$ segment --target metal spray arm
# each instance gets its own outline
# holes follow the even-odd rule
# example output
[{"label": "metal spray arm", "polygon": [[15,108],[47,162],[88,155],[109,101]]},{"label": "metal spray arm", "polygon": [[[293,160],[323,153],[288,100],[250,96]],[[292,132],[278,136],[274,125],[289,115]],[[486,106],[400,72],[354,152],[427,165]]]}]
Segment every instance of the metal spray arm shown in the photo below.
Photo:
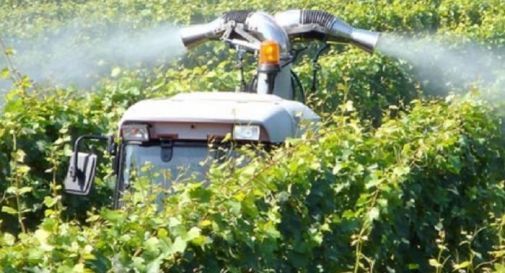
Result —
[{"label": "metal spray arm", "polygon": [[[343,43],[351,43],[367,51],[372,52],[377,44],[380,33],[361,29],[355,28],[333,15],[324,11],[310,10],[297,10],[296,9],[276,13],[273,18],[264,12],[238,11],[231,11],[226,13],[209,23],[193,25],[185,27],[180,32],[184,45],[189,48],[199,44],[207,40],[218,40],[223,37],[239,33],[242,39],[230,38],[226,41],[231,41],[235,44],[240,44],[244,42],[250,42],[252,36],[261,41],[268,39],[272,39],[279,43],[284,50],[289,50],[289,40],[301,39],[304,40],[325,40]],[[248,44],[243,44],[251,49],[255,49],[255,46]],[[288,35],[288,42],[284,35]],[[227,31],[229,35],[222,35],[226,33]]]},{"label": "metal spray arm", "polygon": [[331,42],[348,43],[353,44],[371,53],[377,45],[380,33],[354,28],[333,15],[323,11],[305,10],[290,10],[277,13],[274,17],[264,12],[238,11],[228,12],[209,23],[189,26],[181,29],[180,34],[184,44],[188,49],[208,40],[221,40],[241,51],[258,52],[263,42],[276,42],[279,47],[280,59],[277,70],[273,69],[266,69],[260,65],[258,68],[256,92],[264,94],[274,94],[287,99],[294,99],[294,91],[291,78],[291,64],[293,59],[291,55],[291,42],[298,40],[321,40]]},{"label": "metal spray arm", "polygon": [[289,10],[282,12],[275,13],[276,22],[284,28],[291,40],[297,39],[306,40],[322,40],[343,43],[351,43],[369,52],[374,51],[381,33],[355,28],[333,15],[324,11],[310,10]]}]

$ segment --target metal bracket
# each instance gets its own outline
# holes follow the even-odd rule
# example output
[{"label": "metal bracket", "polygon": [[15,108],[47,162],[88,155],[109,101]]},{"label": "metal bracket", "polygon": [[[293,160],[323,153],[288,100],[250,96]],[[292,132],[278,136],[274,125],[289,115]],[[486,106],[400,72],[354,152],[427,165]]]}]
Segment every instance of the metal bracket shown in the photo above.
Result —
[{"label": "metal bracket", "polygon": [[260,40],[255,37],[246,31],[243,24],[238,24],[234,30],[236,33],[240,35],[244,38],[249,42],[255,44],[260,44]]},{"label": "metal bracket", "polygon": [[[229,21],[225,27],[225,31],[221,37],[221,40],[229,44],[237,49],[240,48],[249,51],[258,51],[260,46],[260,41],[252,35],[247,32],[244,27],[244,24],[238,23],[234,21]],[[231,38],[233,34],[238,34],[242,39]]]},{"label": "metal bracket", "polygon": [[172,160],[173,154],[173,140],[169,140],[161,140],[160,147],[161,145],[161,154],[160,154],[162,162],[168,162]]}]

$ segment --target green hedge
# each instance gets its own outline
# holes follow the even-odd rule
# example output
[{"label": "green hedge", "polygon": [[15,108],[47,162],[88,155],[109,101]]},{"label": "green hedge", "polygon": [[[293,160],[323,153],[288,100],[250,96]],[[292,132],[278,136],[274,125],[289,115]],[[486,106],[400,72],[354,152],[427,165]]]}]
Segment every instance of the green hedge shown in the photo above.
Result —
[{"label": "green hedge", "polygon": [[[314,272],[323,270],[334,272],[431,272],[503,270],[505,247],[503,133],[501,127],[501,107],[493,108],[475,98],[429,101],[423,98],[424,88],[407,65],[385,56],[370,55],[348,46],[335,46],[321,60],[321,86],[315,94],[310,94],[309,105],[328,120],[320,134],[293,141],[263,162],[259,160],[233,172],[218,168],[212,172],[213,182],[209,188],[196,183],[184,186],[168,199],[162,212],[148,202],[135,202],[144,195],[142,188],[132,196],[132,203],[125,210],[109,211],[112,183],[109,164],[102,164],[95,191],[89,198],[69,198],[61,193],[61,185],[73,139],[84,133],[114,133],[120,116],[129,105],[141,99],[197,90],[233,90],[238,83],[232,52],[219,43],[208,43],[190,52],[180,60],[155,68],[121,69],[119,74],[103,79],[94,89],[34,87],[24,78],[5,97],[0,118],[0,247],[0,269],[4,272],[65,272],[106,271],[112,268],[127,272],[187,271],[218,272],[223,269],[233,272]],[[339,16],[359,27],[389,32],[455,34],[495,48],[502,48],[505,43],[505,3],[499,0],[393,1],[282,1],[272,2],[132,0],[90,1],[37,1],[7,0],[0,3],[1,35],[29,38],[77,19],[88,27],[126,22],[137,27],[146,27],[167,21],[182,24],[208,21],[221,12],[240,7],[272,11],[299,8],[323,9]],[[309,57],[302,57],[296,69],[307,89],[311,76]],[[493,101],[501,101],[499,86]]]},{"label": "green hedge", "polygon": [[317,272],[348,272],[384,272],[388,270],[424,272],[436,271],[447,272],[457,268],[480,272],[504,261],[502,255],[505,200],[504,177],[504,139],[497,119],[490,109],[477,102],[465,100],[448,103],[438,102],[412,102],[409,113],[387,121],[377,130],[370,131],[360,125],[359,121],[344,115],[333,116],[335,125],[326,127],[322,131],[291,142],[268,157],[255,160],[246,166],[230,171],[226,166],[211,170],[211,186],[194,183],[178,187],[177,193],[167,198],[161,212],[155,203],[156,196],[147,194],[148,179],[140,181],[126,208],[118,211],[103,210],[88,215],[87,225],[63,221],[59,217],[61,210],[56,201],[45,210],[46,217],[34,233],[20,234],[17,243],[12,235],[4,233],[0,251],[0,268],[5,272],[45,269],[51,272],[83,272],[84,267],[100,273],[114,268],[123,272],[158,272],[159,268],[167,272]]}]

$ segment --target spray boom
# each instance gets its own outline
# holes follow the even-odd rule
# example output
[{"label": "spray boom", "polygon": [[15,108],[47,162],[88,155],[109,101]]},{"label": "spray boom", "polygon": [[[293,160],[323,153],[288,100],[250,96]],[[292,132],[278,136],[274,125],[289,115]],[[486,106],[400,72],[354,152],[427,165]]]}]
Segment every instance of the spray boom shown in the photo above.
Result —
[{"label": "spray boom", "polygon": [[180,34],[184,45],[189,48],[208,40],[222,40],[238,49],[258,53],[263,42],[273,42],[279,45],[280,64],[273,69],[266,69],[264,65],[259,64],[256,80],[256,93],[272,93],[284,98],[293,99],[294,95],[291,72],[291,63],[293,59],[291,52],[291,43],[296,41],[319,40],[328,42],[347,43],[353,44],[369,52],[373,52],[378,42],[380,33],[354,28],[331,14],[323,11],[305,10],[290,10],[281,12],[272,16],[264,12],[240,11],[227,12],[210,23],[188,26],[181,29]]},{"label": "spray boom", "polygon": [[[372,52],[375,48],[379,39],[380,33],[352,27],[332,14],[323,11],[309,10],[290,10],[276,13],[274,17],[269,16],[263,12],[239,11],[232,11],[224,14],[210,23],[194,25],[186,27],[181,30],[181,35],[184,45],[189,48],[199,44],[207,40],[218,40],[224,35],[229,27],[234,28],[238,25],[242,25],[245,32],[251,33],[257,38],[263,41],[267,38],[285,40],[284,33],[288,35],[289,39],[312,40],[324,40],[342,43],[351,43],[367,51]],[[287,45],[287,41],[279,41],[283,45]]]}]

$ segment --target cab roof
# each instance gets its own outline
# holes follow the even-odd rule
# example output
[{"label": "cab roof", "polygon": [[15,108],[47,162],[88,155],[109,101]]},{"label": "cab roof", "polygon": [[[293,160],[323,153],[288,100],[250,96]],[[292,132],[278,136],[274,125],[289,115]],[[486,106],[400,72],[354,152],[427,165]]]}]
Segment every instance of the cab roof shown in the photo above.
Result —
[{"label": "cab roof", "polygon": [[262,126],[268,134],[270,141],[276,143],[284,141],[288,137],[294,137],[300,133],[300,121],[305,120],[314,122],[320,120],[319,116],[302,103],[283,99],[275,95],[229,92],[195,92],[191,93],[181,93],[166,99],[151,99],[138,102],[129,108],[123,116],[120,125],[131,122],[148,123],[188,123],[233,124],[252,124]]}]

